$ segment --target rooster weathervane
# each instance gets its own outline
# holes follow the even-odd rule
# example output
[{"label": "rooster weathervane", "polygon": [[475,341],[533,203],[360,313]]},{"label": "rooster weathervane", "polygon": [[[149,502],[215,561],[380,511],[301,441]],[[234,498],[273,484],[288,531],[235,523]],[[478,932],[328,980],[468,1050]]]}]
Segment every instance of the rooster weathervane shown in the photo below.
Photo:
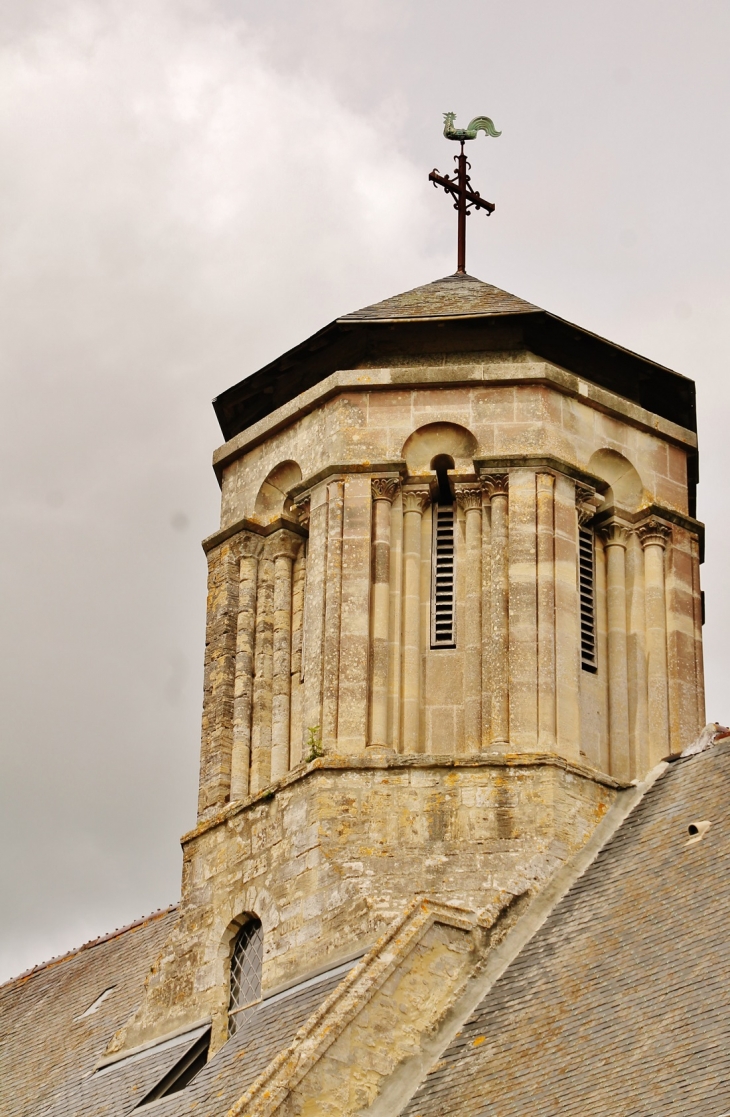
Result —
[{"label": "rooster weathervane", "polygon": [[436,188],[441,187],[456,200],[454,206],[458,213],[458,248],[457,275],[466,275],[466,218],[473,208],[485,210],[488,217],[496,209],[494,204],[483,199],[477,191],[472,191],[468,171],[471,166],[467,160],[464,150],[464,141],[475,139],[480,130],[487,135],[495,138],[501,135],[490,118],[485,116],[480,116],[473,118],[465,129],[455,128],[455,112],[444,113],[444,137],[461,143],[460,153],[455,158],[457,170],[453,178],[448,175],[443,175],[436,169],[430,172],[429,178]]}]

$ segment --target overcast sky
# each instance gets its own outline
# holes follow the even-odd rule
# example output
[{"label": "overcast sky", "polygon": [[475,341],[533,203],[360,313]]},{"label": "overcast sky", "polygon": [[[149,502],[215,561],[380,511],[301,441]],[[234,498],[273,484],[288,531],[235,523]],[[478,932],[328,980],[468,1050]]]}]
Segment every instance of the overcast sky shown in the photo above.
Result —
[{"label": "overcast sky", "polygon": [[700,517],[708,524],[705,568],[708,718],[730,720],[727,565],[730,536],[730,385],[727,374],[730,277],[728,116],[730,7],[725,0],[479,0],[119,0],[0,0],[0,299],[2,580],[0,978],[177,900],[181,860],[178,838],[194,822],[204,642],[205,564],[199,540],[217,527],[219,491],[209,461],[221,438],[209,403],[212,397],[337,315],[455,271],[455,217],[446,199],[426,182],[431,167],[448,170],[455,149],[441,137],[442,112],[491,115],[503,136],[471,145],[474,184],[498,206],[493,217],[470,220],[469,272],[697,379],[701,453]]}]

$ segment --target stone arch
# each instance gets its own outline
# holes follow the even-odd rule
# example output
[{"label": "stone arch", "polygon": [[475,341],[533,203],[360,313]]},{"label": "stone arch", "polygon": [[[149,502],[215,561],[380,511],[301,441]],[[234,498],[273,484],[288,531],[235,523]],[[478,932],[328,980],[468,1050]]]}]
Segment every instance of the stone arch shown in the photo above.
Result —
[{"label": "stone arch", "polygon": [[477,439],[468,429],[460,425],[448,422],[433,422],[420,427],[410,435],[404,444],[402,452],[410,474],[430,473],[434,468],[434,459],[452,459],[454,469],[458,472],[471,472],[473,468],[473,460],[477,447]]},{"label": "stone arch", "polygon": [[254,507],[254,518],[263,523],[269,523],[281,517],[295,518],[293,505],[288,495],[289,490],[302,479],[302,473],[298,464],[292,460],[287,460],[276,466],[268,475],[262,484],[257,495]]},{"label": "stone arch", "polygon": [[609,489],[604,495],[603,508],[613,505],[617,505],[629,511],[637,511],[645,501],[644,487],[639,473],[630,461],[619,452],[604,447],[593,454],[588,463],[588,470],[608,483]]}]

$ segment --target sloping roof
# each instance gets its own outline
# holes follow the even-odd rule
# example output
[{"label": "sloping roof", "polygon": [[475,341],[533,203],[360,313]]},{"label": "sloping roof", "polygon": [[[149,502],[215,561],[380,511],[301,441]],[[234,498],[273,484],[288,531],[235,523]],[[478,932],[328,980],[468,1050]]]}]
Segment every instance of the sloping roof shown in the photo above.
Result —
[{"label": "sloping roof", "polygon": [[[730,1109],[730,922],[728,915],[728,882],[730,878],[730,745],[719,745],[707,752],[671,766],[487,996],[403,1111],[409,1117],[509,1117],[599,1114],[603,1117],[719,1117]],[[713,823],[704,839],[688,846],[688,824],[706,819]]]},{"label": "sloping roof", "polygon": [[452,275],[392,297],[343,316],[339,321],[344,322],[375,321],[389,321],[397,319],[453,318],[539,312],[540,308],[494,286],[469,275]]},{"label": "sloping roof", "polygon": [[338,371],[367,367],[388,367],[394,356],[398,362],[411,355],[416,366],[424,354],[463,354],[467,364],[471,355],[493,350],[524,349],[620,395],[690,430],[696,430],[694,384],[691,380],[547,312],[522,299],[471,276],[452,275],[337,318],[309,338],[221,393],[212,403],[226,441]]},{"label": "sloping roof", "polygon": [[[140,1001],[145,978],[176,918],[176,909],[168,909],[88,944],[79,950],[36,968],[0,987],[0,1085],[3,1117],[36,1117],[50,1106],[55,1098],[66,1096],[84,1076],[91,1074],[112,1034],[121,1026]],[[113,986],[113,992],[89,1016],[81,1016],[105,990]]]},{"label": "sloping roof", "polygon": [[[108,1041],[140,1003],[147,973],[161,951],[178,913],[173,907],[88,944],[77,951],[39,967],[0,987],[0,1111],[4,1117],[127,1117],[197,1040],[200,1029],[98,1068]],[[177,1117],[200,1112],[224,1114],[276,1055],[289,1044],[300,1027],[343,978],[352,961],[270,997],[240,1014],[238,1031],[205,1066],[186,1089],[154,1102],[155,1117]],[[81,1015],[110,986],[114,990],[91,1015]]]}]

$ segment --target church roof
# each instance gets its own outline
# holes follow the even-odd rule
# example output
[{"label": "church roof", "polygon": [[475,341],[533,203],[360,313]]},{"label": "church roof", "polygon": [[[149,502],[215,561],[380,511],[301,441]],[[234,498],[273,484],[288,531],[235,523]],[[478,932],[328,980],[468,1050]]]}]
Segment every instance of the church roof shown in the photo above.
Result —
[{"label": "church roof", "polygon": [[388,367],[392,360],[401,363],[411,355],[416,366],[424,354],[461,354],[465,364],[484,351],[525,349],[690,430],[696,430],[694,383],[689,379],[545,311],[531,303],[471,276],[451,275],[339,317],[306,340],[220,394],[212,403],[226,441],[337,371],[367,367]]},{"label": "church roof", "polygon": [[443,319],[540,312],[540,308],[492,285],[469,275],[452,275],[413,289],[371,305],[341,317],[340,322],[387,321],[410,319]]},{"label": "church roof", "polygon": [[[730,1001],[730,935],[727,917],[727,882],[730,877],[730,831],[727,823],[730,747],[728,743],[671,765],[488,993],[401,1112],[408,1117],[507,1117],[599,1114],[603,1117],[658,1114],[668,1117],[717,1117],[730,1109]],[[2,1113],[16,1117],[127,1117],[184,1052],[189,1039],[145,1051],[95,1073],[109,1039],[139,1002],[145,977],[177,918],[175,911],[162,912],[0,987]],[[265,1067],[282,1052],[342,979],[345,965],[272,996],[247,1011],[242,1026],[184,1090],[154,1103],[155,1117],[223,1117]],[[688,825],[705,819],[713,823],[701,841],[688,845]],[[82,1015],[110,985],[115,989],[94,1014]]]},{"label": "church roof", "polygon": [[[68,1099],[95,1067],[111,1036],[138,1005],[147,973],[161,950],[176,918],[176,909],[167,909],[93,942],[69,954],[38,967],[0,987],[0,1108],[5,1117],[29,1117],[44,1113],[55,1099]],[[114,990],[89,1014],[87,1010],[109,989]]]},{"label": "church roof", "polygon": [[[730,938],[727,889],[730,876],[730,830],[728,826],[728,793],[730,789],[730,745],[723,745],[671,766],[484,999],[403,1112],[407,1117],[509,1117],[600,1114],[604,1117],[661,1114],[665,1117],[719,1117],[730,1109]],[[688,846],[688,824],[706,819],[713,823],[703,840]]]}]

